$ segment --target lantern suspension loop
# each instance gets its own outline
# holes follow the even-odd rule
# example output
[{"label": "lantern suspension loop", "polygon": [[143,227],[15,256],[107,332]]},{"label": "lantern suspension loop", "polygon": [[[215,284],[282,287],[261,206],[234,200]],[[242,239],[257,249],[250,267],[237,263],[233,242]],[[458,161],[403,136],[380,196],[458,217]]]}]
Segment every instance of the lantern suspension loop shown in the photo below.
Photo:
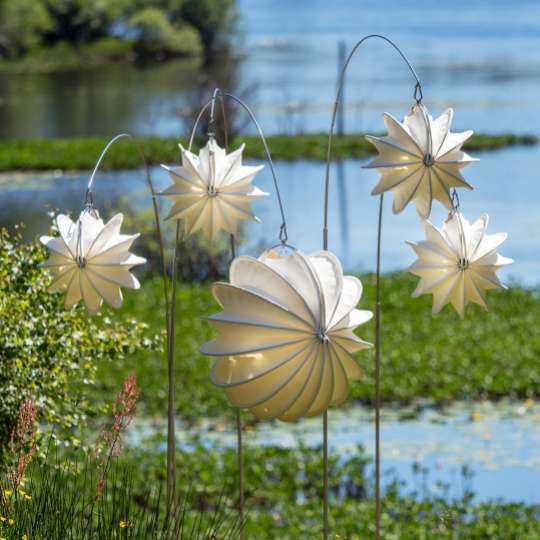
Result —
[{"label": "lantern suspension loop", "polygon": [[451,202],[452,207],[451,214],[457,221],[459,237],[460,241],[460,255],[458,263],[458,267],[462,270],[464,270],[468,267],[469,263],[467,245],[461,215],[459,211],[460,207],[460,203],[459,196],[457,192],[456,188],[452,189]]},{"label": "lantern suspension loop", "polygon": [[210,108],[210,119],[208,137],[214,136],[213,127],[215,120],[214,112],[215,110],[215,103],[217,98],[227,98],[232,100],[242,106],[249,116],[256,128],[263,145],[267,161],[270,168],[276,193],[282,222],[280,226],[279,239],[282,245],[287,245],[288,237],[286,220],[283,202],[281,196],[273,162],[267,142],[262,129],[253,112],[245,102],[231,93],[224,92],[216,88],[211,99],[202,107],[195,121],[191,134],[188,149],[190,152],[191,150],[198,125],[204,113]]},{"label": "lantern suspension loop", "polygon": [[344,87],[346,73],[351,60],[357,50],[364,42],[373,38],[381,39],[387,43],[398,53],[409,69],[416,82],[413,95],[417,105],[421,105],[423,97],[421,81],[411,63],[401,49],[391,40],[385,36],[380,34],[371,34],[364,37],[354,45],[345,62],[341,71],[338,83],[338,88],[333,109],[331,124],[329,133],[326,159],[325,182],[324,209],[323,244],[323,249],[328,250],[328,205],[330,182],[330,169],[332,145],[335,125]]},{"label": "lantern suspension loop", "polygon": [[85,206],[89,207],[93,206],[92,188],[94,181],[95,177],[99,169],[101,163],[107,152],[112,145],[118,140],[125,137],[132,138],[131,134],[125,133],[120,133],[111,139],[107,144],[103,150],[97,161],[88,183],[85,196]]}]

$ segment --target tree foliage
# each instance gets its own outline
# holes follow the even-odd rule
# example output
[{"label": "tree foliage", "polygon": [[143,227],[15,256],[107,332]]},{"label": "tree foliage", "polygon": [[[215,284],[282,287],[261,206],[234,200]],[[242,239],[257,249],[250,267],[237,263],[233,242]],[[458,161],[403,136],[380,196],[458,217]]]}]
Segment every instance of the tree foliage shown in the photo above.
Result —
[{"label": "tree foliage", "polygon": [[234,0],[0,0],[0,57],[16,58],[32,51],[65,43],[75,48],[95,43],[105,38],[113,38],[131,43],[136,54],[155,57],[184,56],[214,52],[217,43],[223,42],[220,38],[229,32],[233,19]]},{"label": "tree foliage", "polygon": [[41,423],[50,423],[56,426],[57,434],[66,433],[83,424],[86,417],[95,411],[84,390],[95,383],[96,363],[104,360],[117,362],[125,355],[138,350],[158,347],[159,339],[146,337],[146,327],[134,321],[110,317],[106,314],[90,317],[81,305],[68,310],[64,309],[62,295],[47,292],[50,277],[38,266],[45,258],[44,248],[38,243],[23,244],[18,236],[11,236],[3,229],[0,234],[0,447],[4,447],[15,422],[20,401],[31,396],[38,410],[38,418]]}]

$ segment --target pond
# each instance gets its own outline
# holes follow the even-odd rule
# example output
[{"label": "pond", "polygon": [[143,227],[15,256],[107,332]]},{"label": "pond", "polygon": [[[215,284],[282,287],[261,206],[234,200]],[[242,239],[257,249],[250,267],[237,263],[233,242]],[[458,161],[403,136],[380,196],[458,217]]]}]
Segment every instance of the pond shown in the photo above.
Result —
[{"label": "pond", "polygon": [[[507,231],[509,236],[501,251],[506,256],[513,258],[516,262],[502,271],[501,275],[527,285],[538,284],[540,275],[540,254],[537,235],[525,233],[540,229],[540,215],[530,210],[530,201],[540,198],[540,191],[535,168],[522,166],[540,158],[540,149],[536,147],[519,147],[481,154],[479,163],[469,166],[465,176],[477,188],[471,192],[461,192],[462,211],[471,221],[486,211],[490,216],[489,232]],[[348,160],[334,165],[330,203],[330,249],[340,257],[346,270],[363,272],[375,269],[377,199],[369,195],[376,181],[376,173],[361,168],[363,161]],[[25,237],[32,238],[47,231],[51,221],[46,211],[49,207],[79,213],[89,172],[32,174],[7,173],[0,175],[0,225],[12,226],[20,221],[26,224]],[[322,240],[322,195],[324,164],[320,162],[298,161],[275,163],[287,214],[290,244],[308,252],[320,249]],[[142,171],[100,172],[94,187],[96,204],[104,216],[110,215],[120,202],[129,204],[133,211],[151,206]],[[422,239],[424,235],[415,210],[410,206],[400,215],[392,215],[389,196],[384,219],[383,249],[383,270],[403,269],[414,261],[413,253],[404,241]],[[241,252],[254,255],[277,242],[280,220],[271,176],[267,167],[257,179],[256,184],[271,195],[256,202],[253,206],[262,223],[250,222],[244,229],[246,241],[240,248]],[[168,175],[156,166],[152,171],[157,189],[169,184]],[[439,226],[447,213],[437,204],[430,219]],[[162,215],[166,215],[170,203],[162,200]]]},{"label": "pond", "polygon": [[[415,491],[420,497],[428,494],[460,499],[465,490],[474,492],[476,502],[498,499],[508,501],[540,504],[540,456],[538,450],[540,443],[540,404],[531,402],[474,403],[457,403],[445,410],[426,408],[416,416],[413,409],[382,409],[382,466],[384,482],[389,483],[396,477],[405,482],[405,492]],[[356,453],[358,445],[363,445],[369,458],[374,456],[373,414],[371,410],[356,406],[344,410],[329,410],[329,438],[330,450],[343,457]],[[295,424],[263,422],[243,435],[247,453],[250,446],[266,445],[271,446],[295,447],[301,444],[312,447],[321,446],[321,418],[302,419]],[[195,435],[205,445],[212,448],[235,447],[236,437],[232,420],[229,424],[209,421],[189,430],[180,428],[177,433],[178,445],[187,445]],[[135,421],[128,435],[128,444],[137,445],[157,432],[164,432],[165,424],[140,419]],[[402,420],[410,414],[417,417],[409,420]],[[443,492],[443,485],[448,486],[448,492]]]},{"label": "pond", "polygon": [[[382,0],[369,0],[361,2],[314,0],[299,2],[284,0],[239,0],[238,50],[243,58],[233,62],[220,61],[210,69],[191,62],[176,62],[139,68],[116,64],[99,69],[82,69],[54,73],[26,74],[0,73],[0,137],[108,135],[124,131],[140,134],[176,135],[185,133],[186,127],[181,114],[205,89],[208,93],[216,84],[245,96],[253,106],[266,132],[322,131],[328,129],[336,82],[338,41],[345,41],[349,49],[362,35],[374,32],[384,33],[401,46],[414,64],[422,80],[427,104],[436,110],[451,106],[456,108],[456,125],[486,132],[517,131],[538,133],[540,124],[540,4],[534,0],[475,2],[456,0],[452,3]],[[412,102],[412,78],[396,53],[382,43],[372,42],[363,48],[351,66],[346,89],[346,129],[353,131],[380,131],[383,109],[402,117]]]}]

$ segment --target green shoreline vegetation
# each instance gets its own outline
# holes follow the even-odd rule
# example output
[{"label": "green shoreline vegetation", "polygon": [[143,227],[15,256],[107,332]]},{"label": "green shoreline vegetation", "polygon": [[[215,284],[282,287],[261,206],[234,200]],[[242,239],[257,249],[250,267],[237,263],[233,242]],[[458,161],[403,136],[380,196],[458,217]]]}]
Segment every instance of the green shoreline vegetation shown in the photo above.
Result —
[{"label": "green shoreline vegetation", "polygon": [[[6,139],[0,140],[0,171],[63,170],[87,170],[93,167],[97,158],[109,139],[104,137],[90,137],[88,138],[12,140]],[[274,159],[281,160],[324,160],[326,156],[327,135],[322,133],[293,135],[272,135],[267,138]],[[150,164],[172,163],[180,161],[179,144],[187,145],[185,138],[163,137],[141,137],[136,139]],[[501,149],[505,147],[519,145],[535,145],[539,142],[536,136],[528,134],[505,134],[497,135],[475,134],[464,145],[465,151],[476,152]],[[375,149],[360,133],[334,137],[333,159],[364,158],[374,153]],[[102,169],[115,170],[137,168],[141,166],[141,159],[130,140],[120,140],[111,148],[102,164]],[[238,147],[242,142],[246,144],[244,157],[264,159],[264,149],[259,137],[251,136],[235,137],[230,147]]]}]

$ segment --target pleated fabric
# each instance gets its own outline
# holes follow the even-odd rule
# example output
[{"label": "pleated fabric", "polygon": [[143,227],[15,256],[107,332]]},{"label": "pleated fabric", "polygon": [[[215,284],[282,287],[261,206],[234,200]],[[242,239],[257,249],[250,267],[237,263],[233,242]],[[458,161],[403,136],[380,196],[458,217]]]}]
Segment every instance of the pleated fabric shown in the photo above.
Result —
[{"label": "pleated fabric", "polygon": [[205,146],[200,151],[198,156],[180,146],[182,158],[182,167],[161,166],[168,172],[173,184],[160,193],[174,202],[167,219],[182,220],[184,224],[185,234],[190,236],[201,229],[209,239],[215,239],[220,229],[236,236],[239,222],[243,220],[257,220],[251,208],[251,204],[255,199],[269,195],[251,184],[263,166],[242,166],[242,154],[244,145],[228,155],[217,143],[214,138],[210,138]]},{"label": "pleated fabric", "polygon": [[358,380],[362,373],[353,354],[372,345],[355,336],[354,329],[372,318],[371,311],[355,309],[362,295],[362,284],[356,277],[344,276],[339,259],[326,251],[305,255],[298,250],[284,256],[270,250],[257,259],[245,256],[235,258],[230,269],[230,283],[217,282],[213,286],[213,294],[223,310],[208,319],[219,332],[218,337],[202,346],[201,353],[218,357],[212,368],[211,377],[213,383],[225,389],[228,398],[233,406],[250,410],[259,418],[292,421],[304,416],[315,416],[342,402],[347,398],[350,380]]},{"label": "pleated fabric", "polygon": [[474,189],[465,180],[461,173],[461,169],[472,162],[478,161],[461,150],[462,145],[474,132],[470,130],[459,133],[449,132],[453,116],[453,109],[448,109],[434,120],[430,114],[422,111],[421,106],[415,105],[402,123],[386,112],[383,117],[389,135],[382,137],[367,135],[366,139],[374,145],[379,155],[364,167],[378,169],[381,177],[371,194],[376,195],[389,191],[393,193],[393,213],[399,213],[413,200],[419,214],[424,220],[430,216],[433,198],[439,201],[449,209],[452,209],[451,188]]},{"label": "pleated fabric", "polygon": [[137,256],[129,252],[132,244],[139,235],[124,235],[120,233],[123,217],[120,213],[111,218],[106,224],[93,212],[84,211],[75,223],[67,215],[59,214],[55,220],[59,235],[54,237],[44,235],[39,239],[50,251],[49,258],[41,265],[49,270],[54,278],[48,290],[55,291],[65,291],[66,295],[64,304],[67,310],[82,299],[88,311],[93,314],[99,311],[103,300],[112,307],[117,308],[122,304],[121,287],[136,289],[140,287],[139,281],[129,272],[135,266],[145,263],[146,259]]},{"label": "pleated fabric", "polygon": [[487,214],[483,214],[478,220],[471,224],[458,212],[450,215],[440,230],[428,221],[424,222],[426,240],[418,242],[407,242],[414,250],[418,258],[408,270],[421,279],[413,295],[433,294],[433,314],[438,314],[446,304],[451,303],[463,320],[465,313],[465,306],[470,302],[476,303],[487,310],[486,291],[491,289],[504,288],[496,273],[500,268],[514,261],[497,253],[497,249],[506,240],[506,233],[486,234],[489,219]]}]

